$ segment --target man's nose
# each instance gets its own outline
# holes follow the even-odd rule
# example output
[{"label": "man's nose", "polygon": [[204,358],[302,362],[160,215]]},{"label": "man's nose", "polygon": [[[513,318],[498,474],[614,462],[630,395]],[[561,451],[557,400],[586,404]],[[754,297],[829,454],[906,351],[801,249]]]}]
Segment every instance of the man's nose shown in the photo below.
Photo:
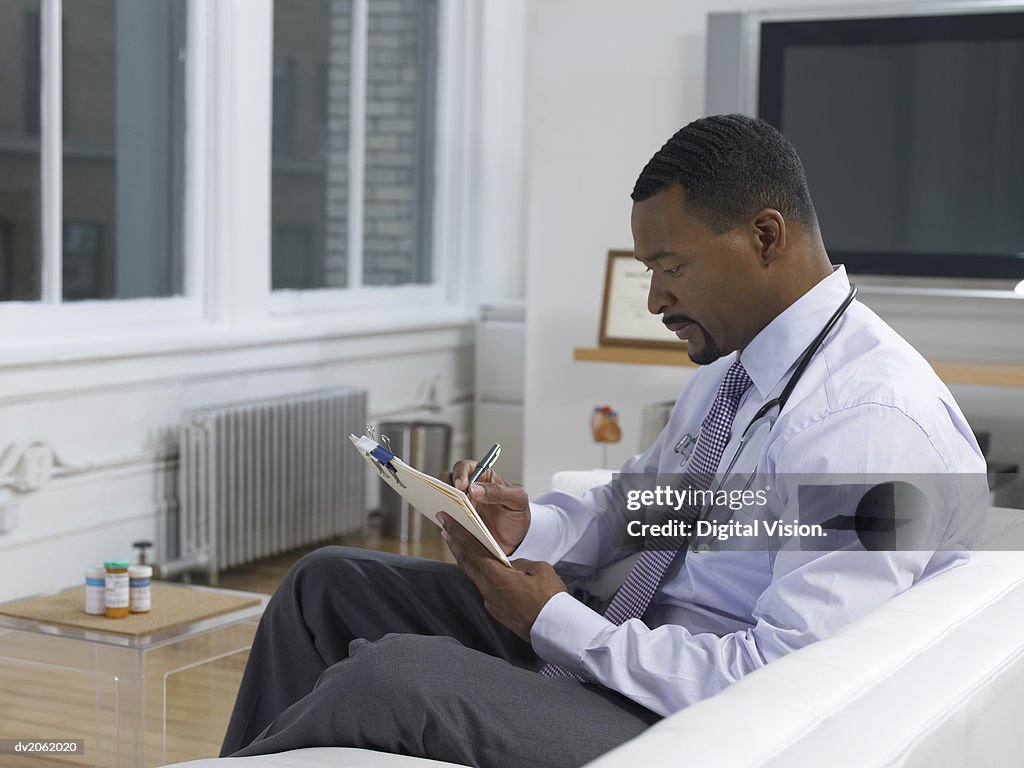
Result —
[{"label": "man's nose", "polygon": [[674,298],[665,286],[664,281],[658,274],[656,269],[652,274],[647,303],[648,309],[651,314],[660,315],[670,308],[674,303]]}]

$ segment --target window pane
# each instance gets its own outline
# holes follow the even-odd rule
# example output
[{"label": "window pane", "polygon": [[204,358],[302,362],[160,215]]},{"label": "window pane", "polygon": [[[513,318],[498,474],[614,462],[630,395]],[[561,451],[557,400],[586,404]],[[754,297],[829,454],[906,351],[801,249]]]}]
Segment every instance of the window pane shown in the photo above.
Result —
[{"label": "window pane", "polygon": [[0,300],[38,300],[40,296],[40,149],[39,137],[40,117],[40,0],[6,0],[0,4]]},{"label": "window pane", "polygon": [[184,124],[183,107],[185,0],[74,0],[63,3],[63,295],[66,300],[175,295],[182,291],[181,210]]},{"label": "window pane", "polygon": [[431,239],[437,40],[437,0],[369,0],[364,229],[364,281],[368,286],[432,282]]},{"label": "window pane", "polygon": [[274,26],[272,137],[272,287],[279,290],[345,286],[347,282],[347,213],[350,44],[352,8],[351,0],[274,0]]}]

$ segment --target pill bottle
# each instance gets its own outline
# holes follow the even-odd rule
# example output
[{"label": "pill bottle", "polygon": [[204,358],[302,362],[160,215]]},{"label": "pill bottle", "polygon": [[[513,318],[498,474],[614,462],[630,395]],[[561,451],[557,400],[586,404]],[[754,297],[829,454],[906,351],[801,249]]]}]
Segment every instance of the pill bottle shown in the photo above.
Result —
[{"label": "pill bottle", "polygon": [[131,613],[148,613],[151,609],[151,581],[153,569],[148,565],[134,565],[129,568],[129,605]]},{"label": "pill bottle", "polygon": [[123,618],[129,615],[129,577],[128,570],[131,563],[127,560],[111,560],[104,563],[106,573],[105,584],[105,615],[109,618]]},{"label": "pill bottle", "polygon": [[96,615],[105,615],[105,579],[106,573],[103,566],[94,566],[85,570],[85,602],[84,609],[87,614]]}]

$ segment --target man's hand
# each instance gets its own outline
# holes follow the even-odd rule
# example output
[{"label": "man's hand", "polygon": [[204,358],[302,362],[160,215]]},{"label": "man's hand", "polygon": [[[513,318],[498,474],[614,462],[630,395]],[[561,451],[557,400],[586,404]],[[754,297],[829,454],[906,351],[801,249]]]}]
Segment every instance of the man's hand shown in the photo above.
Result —
[{"label": "man's hand", "polygon": [[474,583],[483,597],[485,608],[492,617],[526,641],[530,642],[530,631],[542,608],[553,595],[566,591],[565,585],[549,563],[518,559],[512,562],[513,569],[508,568],[487,551],[483,545],[457,522],[445,513],[439,512],[437,516],[443,527],[442,535],[454,555],[459,566]]},{"label": "man's hand", "polygon": [[462,460],[454,465],[452,473],[443,473],[440,479],[467,493],[476,510],[506,555],[511,554],[519,545],[525,537],[530,524],[530,509],[528,496],[523,488],[507,484],[493,469],[486,470],[467,492],[468,478],[477,465],[476,461]]}]

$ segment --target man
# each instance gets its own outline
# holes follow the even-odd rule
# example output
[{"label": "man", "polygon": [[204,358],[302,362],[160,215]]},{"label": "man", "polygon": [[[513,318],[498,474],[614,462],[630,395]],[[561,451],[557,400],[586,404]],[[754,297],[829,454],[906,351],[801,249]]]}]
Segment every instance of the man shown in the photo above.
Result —
[{"label": "man", "polygon": [[[681,394],[668,426],[649,450],[625,463],[623,473],[661,478],[681,474],[692,487],[707,487],[705,476],[717,472],[756,481],[768,504],[736,513],[745,520],[793,518],[823,524],[848,503],[817,502],[807,478],[912,473],[939,479],[927,493],[926,546],[896,551],[847,543],[817,548],[786,538],[686,552],[658,546],[641,554],[609,606],[598,611],[569,595],[558,572],[588,577],[623,557],[624,483],[615,482],[578,497],[554,492],[533,502],[490,470],[467,492],[515,568],[507,569],[448,517],[441,518],[458,566],[341,548],[322,549],[297,564],[276,593],[260,626],[222,752],[246,755],[318,745],[359,746],[483,766],[577,766],[638,734],[658,718],[713,694],[753,670],[838,629],[924,578],[962,562],[977,535],[981,493],[955,481],[954,472],[982,476],[985,467],[970,430],[949,393],[920,356],[862,304],[853,302],[845,272],[829,264],[797,153],[775,129],[760,121],[732,114],[698,120],[675,134],[643,170],[634,189],[632,219],[636,258],[653,271],[648,307],[687,343],[690,357],[703,365]],[[762,405],[779,396],[791,379],[795,382],[772,429],[758,429],[752,447],[738,452],[741,432]],[[462,461],[453,470],[454,486],[464,489],[474,463]],[[834,323],[818,349],[812,342],[833,317]],[[807,369],[793,376],[804,356]]]}]

